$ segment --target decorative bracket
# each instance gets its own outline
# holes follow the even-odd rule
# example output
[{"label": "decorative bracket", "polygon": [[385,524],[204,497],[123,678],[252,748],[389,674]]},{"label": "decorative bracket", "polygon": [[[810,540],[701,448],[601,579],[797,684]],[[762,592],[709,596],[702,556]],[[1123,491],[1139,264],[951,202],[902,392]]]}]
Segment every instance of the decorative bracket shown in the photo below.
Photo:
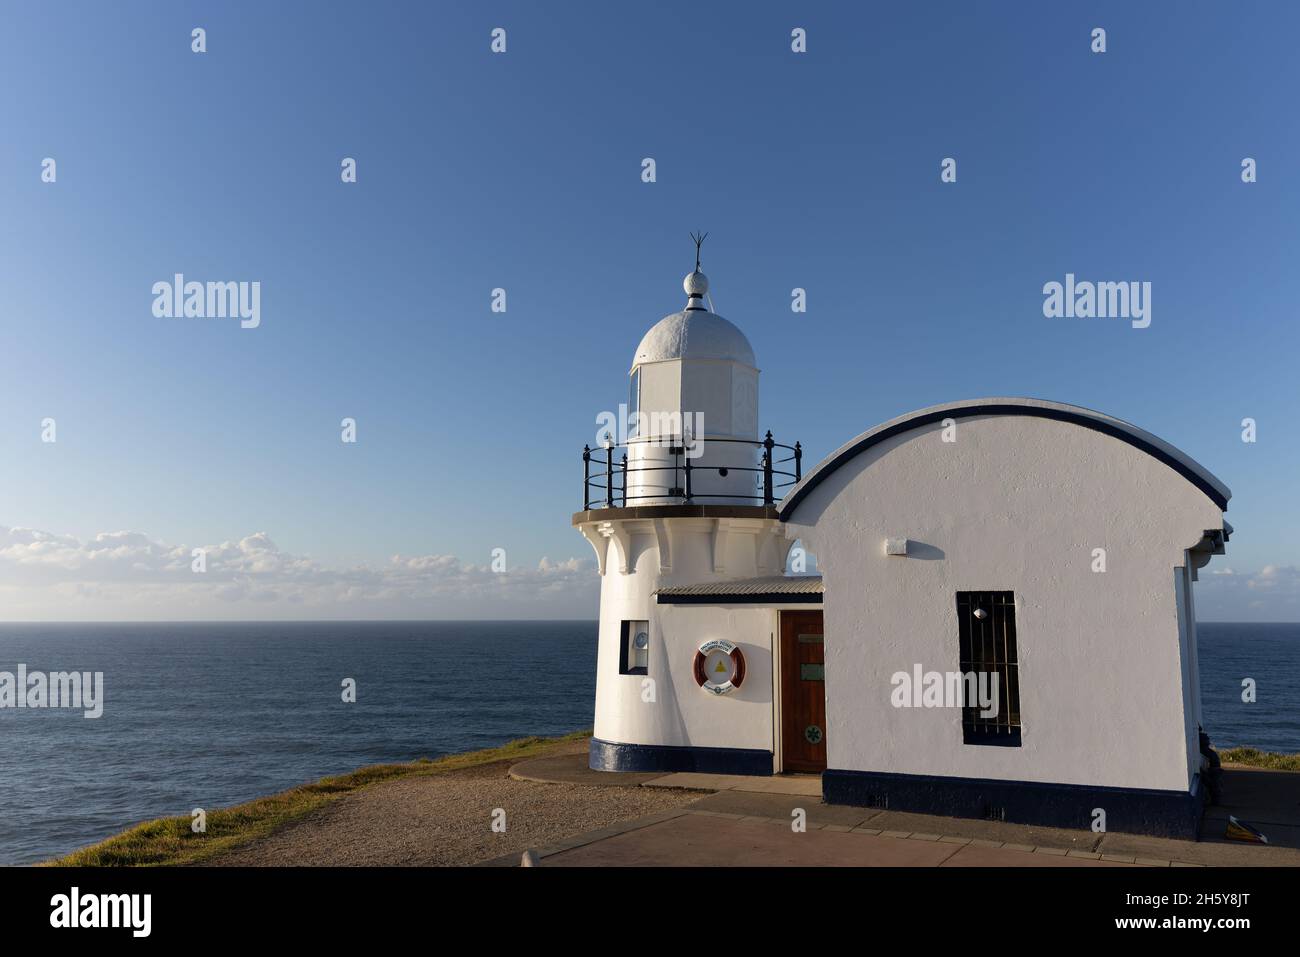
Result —
[{"label": "decorative bracket", "polygon": [[713,543],[713,573],[718,574],[725,573],[725,560],[727,545],[732,523],[731,519],[719,518],[714,520]]},{"label": "decorative bracket", "polygon": [[631,537],[621,522],[603,522],[598,528],[600,533],[613,542],[618,552],[618,570],[623,574],[629,574]]},{"label": "decorative bracket", "polygon": [[657,544],[659,559],[659,573],[665,573],[671,571],[671,540],[667,521],[660,519],[653,519],[653,526]]},{"label": "decorative bracket", "polygon": [[604,576],[606,571],[606,560],[608,552],[608,540],[598,533],[594,524],[584,524],[579,526],[579,531],[591,545],[595,551],[599,575]]}]

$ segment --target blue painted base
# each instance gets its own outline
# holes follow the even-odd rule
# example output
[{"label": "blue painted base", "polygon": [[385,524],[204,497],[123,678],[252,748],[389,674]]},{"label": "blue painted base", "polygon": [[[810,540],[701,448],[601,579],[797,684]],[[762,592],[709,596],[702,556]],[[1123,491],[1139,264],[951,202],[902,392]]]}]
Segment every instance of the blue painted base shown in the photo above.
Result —
[{"label": "blue painted base", "polygon": [[1196,840],[1205,797],[1198,778],[1189,794],[1183,792],[917,775],[830,769],[821,777],[825,803],[868,807],[954,817],[1001,820],[1016,823],[1076,829],[1091,829],[1095,807],[1105,809],[1107,830]]},{"label": "blue painted base", "polygon": [[709,773],[753,775],[772,775],[773,753],[762,750],[628,744],[604,741],[593,737],[589,750],[589,768],[600,771],[635,772],[672,772],[689,771]]}]

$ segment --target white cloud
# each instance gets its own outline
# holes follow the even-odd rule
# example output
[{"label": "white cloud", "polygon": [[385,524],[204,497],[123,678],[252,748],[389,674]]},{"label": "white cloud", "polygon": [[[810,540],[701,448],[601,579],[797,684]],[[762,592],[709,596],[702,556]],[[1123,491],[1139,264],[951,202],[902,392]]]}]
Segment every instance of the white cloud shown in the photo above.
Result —
[{"label": "white cloud", "polygon": [[101,533],[88,541],[34,529],[0,526],[0,606],[6,619],[306,618],[507,617],[594,617],[599,584],[593,560],[554,561],[543,558],[537,565],[509,567],[500,574],[449,555],[393,556],[387,564],[331,568],[309,558],[285,552],[264,532],[205,547],[207,572],[192,571],[192,546],[167,544],[131,531]]},{"label": "white cloud", "polygon": [[1213,571],[1210,575],[1202,575],[1194,591],[1199,618],[1206,620],[1237,621],[1300,621],[1300,569],[1287,565],[1267,565],[1253,573],[1239,573],[1230,568]]},{"label": "white cloud", "polygon": [[[599,580],[592,560],[541,561],[532,566],[511,565],[501,574],[450,555],[394,555],[385,563],[336,568],[282,550],[264,531],[207,547],[207,573],[192,572],[192,546],[170,545],[133,531],[103,532],[88,540],[29,528],[0,526],[0,616],[8,620],[99,620],[289,618],[592,618],[598,612]],[[1300,569],[1287,565],[1269,565],[1248,574],[1228,568],[1203,570],[1194,592],[1199,619],[1229,621],[1300,621]]]}]

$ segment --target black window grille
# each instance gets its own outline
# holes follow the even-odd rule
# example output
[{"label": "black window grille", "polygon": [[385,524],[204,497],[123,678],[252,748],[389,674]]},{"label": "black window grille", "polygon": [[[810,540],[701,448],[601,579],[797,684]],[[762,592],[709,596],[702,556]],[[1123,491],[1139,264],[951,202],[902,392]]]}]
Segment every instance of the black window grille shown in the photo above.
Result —
[{"label": "black window grille", "polygon": [[[959,627],[960,669],[964,677],[962,723],[964,744],[1021,746],[1021,723],[1014,595],[1012,591],[983,591],[979,592],[958,592],[956,596]],[[978,694],[972,695],[972,682],[967,676],[974,674],[976,688],[992,689],[991,675],[997,677],[996,696],[997,714],[984,717]]]}]

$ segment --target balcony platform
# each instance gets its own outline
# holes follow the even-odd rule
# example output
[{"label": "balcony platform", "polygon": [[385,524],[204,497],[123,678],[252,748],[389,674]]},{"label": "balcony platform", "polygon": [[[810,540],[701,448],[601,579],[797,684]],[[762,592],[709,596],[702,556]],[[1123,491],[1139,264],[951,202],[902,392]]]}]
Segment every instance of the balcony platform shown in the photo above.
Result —
[{"label": "balcony platform", "polygon": [[593,522],[638,519],[689,518],[733,518],[778,520],[778,514],[776,505],[665,504],[622,507],[607,507],[584,510],[573,514],[571,524],[576,527]]}]

